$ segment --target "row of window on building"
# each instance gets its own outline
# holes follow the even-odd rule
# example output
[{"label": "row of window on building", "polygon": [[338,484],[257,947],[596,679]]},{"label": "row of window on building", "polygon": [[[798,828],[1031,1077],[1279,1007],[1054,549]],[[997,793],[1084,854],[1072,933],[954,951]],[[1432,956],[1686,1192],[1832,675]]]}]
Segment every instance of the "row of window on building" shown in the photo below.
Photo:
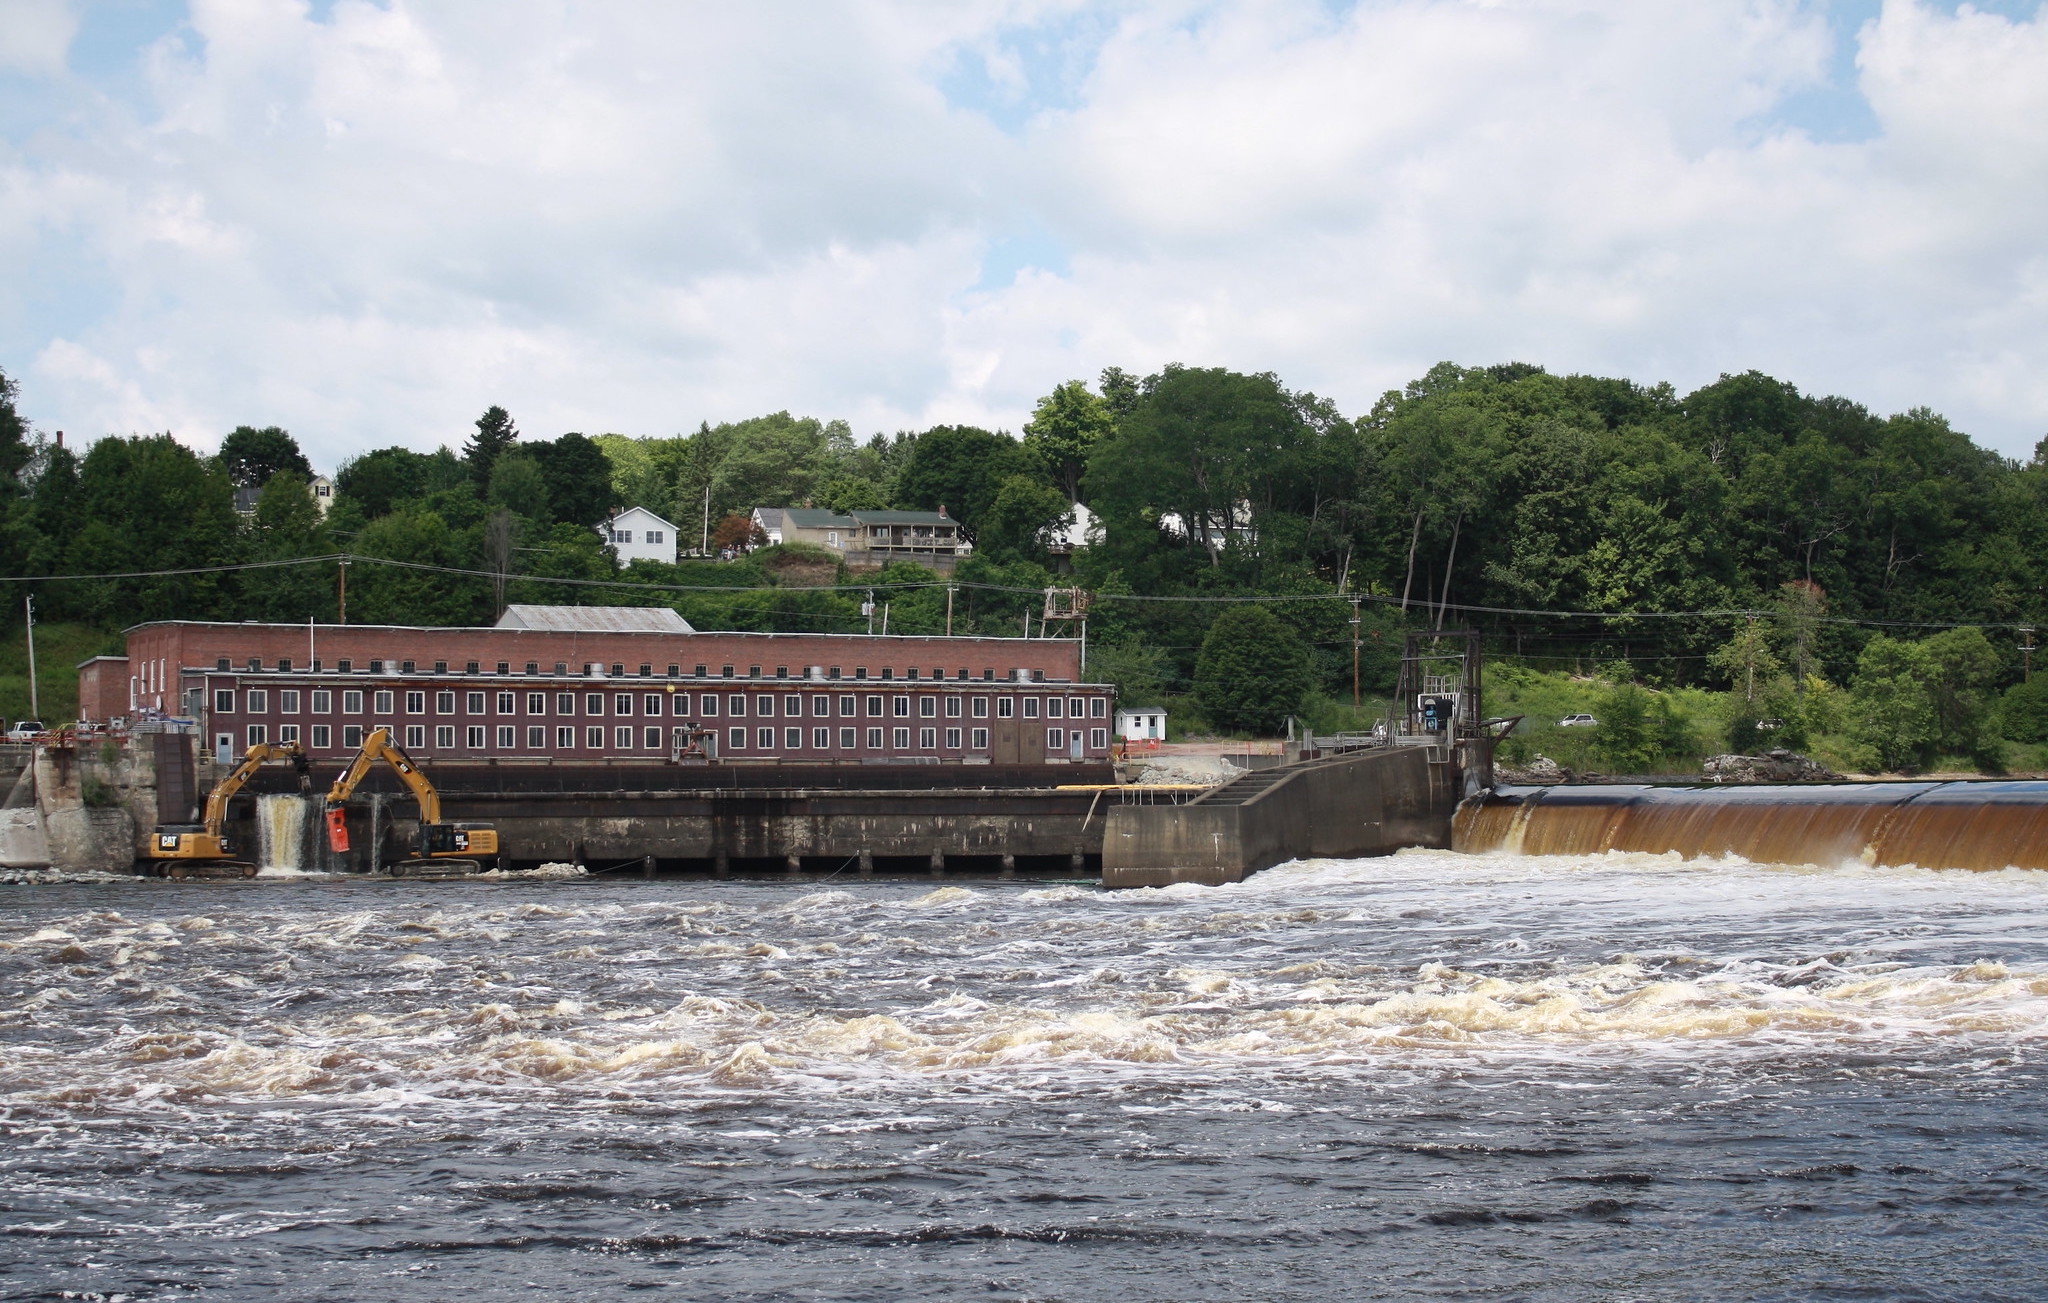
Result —
[{"label": "row of window on building", "polygon": [[[882,667],[873,674],[867,666],[858,666],[847,676],[841,666],[800,667],[795,676],[788,665],[775,666],[771,677],[762,665],[749,665],[742,677],[734,664],[721,665],[715,675],[708,664],[697,664],[687,676],[681,664],[666,665],[666,679],[695,678],[802,680],[822,678],[836,682],[848,677],[856,681],[947,681],[949,677],[944,667],[906,667],[900,675],[894,667]],[[452,661],[433,660],[430,672],[419,668],[426,662],[372,658],[360,663],[353,658],[342,658],[329,667],[323,659],[313,658],[307,672],[380,675],[397,673],[409,676],[425,672],[440,675],[453,673],[511,675],[513,662],[464,661],[462,671],[451,670]],[[551,671],[539,662],[525,662],[521,672],[527,676],[551,674],[557,678],[571,674],[569,662],[554,662]],[[291,674],[298,662],[289,656],[274,659],[274,672]],[[625,663],[609,663],[609,678],[636,677]],[[578,672],[596,676],[607,674],[606,663],[578,664]],[[261,657],[248,657],[245,662],[247,673],[268,673]],[[234,671],[235,657],[218,656],[215,669],[223,674]],[[637,665],[638,678],[660,677],[650,662]],[[973,681],[968,668],[958,667],[953,677],[956,682]],[[998,677],[995,668],[983,667],[979,679],[991,683]],[[1045,671],[1037,670],[1027,676],[1034,681],[1044,681]]]},{"label": "row of window on building", "polygon": [[[1054,719],[1107,718],[1107,699],[1102,696],[917,696],[909,694],[805,694],[561,692],[377,690],[340,689],[341,714],[425,715],[431,694],[436,715],[455,716],[459,697],[465,715],[585,716],[706,718],[719,717],[824,717],[837,716],[898,717],[938,718],[989,718],[992,705],[997,718]],[[332,689],[277,689],[277,711],[283,714],[333,714],[336,691]],[[249,715],[270,713],[271,689],[245,689],[214,689],[213,708],[215,716],[235,714],[239,703]]]},{"label": "row of window on building", "polygon": [[[857,750],[861,729],[846,726],[784,727],[762,726],[752,729],[752,751],[768,753],[806,751],[816,752]],[[663,726],[610,726],[592,725],[581,727],[583,749],[662,752],[668,745]],[[504,753],[520,750],[520,725],[462,725],[463,750],[490,750],[495,727],[495,750]],[[276,743],[301,744],[313,751],[333,750],[334,725],[275,725]],[[865,748],[879,752],[886,744],[899,752],[911,752],[912,727],[866,727]],[[985,727],[945,727],[944,750],[988,751],[990,731]],[[1048,753],[1064,752],[1081,739],[1082,728],[1049,727],[1044,733]],[[424,751],[428,744],[428,725],[406,725],[394,730],[408,750]],[[548,725],[528,725],[523,727],[526,751],[549,750]],[[432,726],[434,749],[446,752],[456,750],[458,725]],[[554,726],[553,751],[577,750],[579,729],[575,726]],[[339,727],[342,748],[357,750],[373,725],[344,725]],[[940,727],[918,727],[916,750],[935,754],[940,751]],[[729,752],[750,751],[748,727],[728,727],[724,744]],[[246,744],[251,747],[272,742],[272,725],[251,724],[245,728]],[[1099,751],[1109,745],[1106,728],[1088,729],[1088,746]],[[678,729],[677,745],[686,740]]]}]

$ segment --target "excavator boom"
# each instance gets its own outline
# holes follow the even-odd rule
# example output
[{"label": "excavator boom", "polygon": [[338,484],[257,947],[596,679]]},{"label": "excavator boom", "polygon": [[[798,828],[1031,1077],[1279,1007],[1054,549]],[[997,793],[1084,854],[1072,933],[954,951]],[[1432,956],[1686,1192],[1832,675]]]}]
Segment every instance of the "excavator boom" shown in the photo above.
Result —
[{"label": "excavator boom", "polygon": [[234,849],[224,830],[230,801],[262,766],[271,760],[287,760],[298,770],[301,791],[310,791],[310,761],[297,743],[251,745],[242,760],[210,790],[205,803],[202,827],[167,825],[156,828],[148,853],[151,859],[182,860],[219,860],[228,858]]},{"label": "excavator boom", "polygon": [[326,797],[328,840],[335,853],[346,853],[350,847],[344,804],[379,760],[390,766],[417,801],[420,811],[420,853],[427,857],[475,854],[493,856],[497,853],[496,831],[485,825],[451,825],[442,823],[442,807],[438,792],[410,756],[392,740],[390,728],[380,727],[369,733],[356,757],[334,784]]}]

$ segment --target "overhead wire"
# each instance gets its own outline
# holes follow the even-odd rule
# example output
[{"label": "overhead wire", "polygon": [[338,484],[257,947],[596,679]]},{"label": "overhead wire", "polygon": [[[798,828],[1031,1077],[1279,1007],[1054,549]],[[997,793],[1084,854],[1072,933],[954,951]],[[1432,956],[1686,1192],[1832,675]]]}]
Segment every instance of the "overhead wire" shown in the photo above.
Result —
[{"label": "overhead wire", "polygon": [[[895,593],[947,589],[1031,596],[1042,595],[1042,588],[942,579],[927,581],[876,581],[837,585],[764,587],[758,584],[722,585],[668,584],[635,579],[598,579],[479,570],[350,553],[140,571],[46,575],[0,575],[0,583],[47,583],[182,577],[318,565],[370,565],[473,579],[638,592],[727,594],[756,592],[842,594],[856,589]],[[1780,614],[1771,608],[1711,608],[1689,611],[1608,611],[1506,607],[1476,604],[1409,601],[1405,610],[1545,619],[1581,619],[1612,623],[1629,621],[1766,619]],[[1322,602],[1398,607],[1404,604],[1390,595],[1365,593],[1163,594],[1096,592],[1091,603],[1216,604]],[[2020,620],[1889,620],[1865,617],[1818,614],[1800,617],[1809,623],[1876,628],[1939,630],[1961,628],[2024,630],[2038,625]]]}]

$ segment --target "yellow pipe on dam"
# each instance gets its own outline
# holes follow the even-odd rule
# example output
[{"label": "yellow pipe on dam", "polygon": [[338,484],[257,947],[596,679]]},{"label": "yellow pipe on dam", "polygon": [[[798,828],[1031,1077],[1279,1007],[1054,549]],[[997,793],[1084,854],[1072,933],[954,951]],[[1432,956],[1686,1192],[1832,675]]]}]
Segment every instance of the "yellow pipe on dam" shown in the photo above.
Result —
[{"label": "yellow pipe on dam", "polygon": [[2048,781],[1956,781],[1807,785],[1672,787],[1629,785],[1503,789],[1463,804],[1453,820],[1452,845],[1458,851],[1575,855],[1628,851],[1702,856],[1736,855],[1760,863],[1867,864],[1963,869],[2048,868]]}]

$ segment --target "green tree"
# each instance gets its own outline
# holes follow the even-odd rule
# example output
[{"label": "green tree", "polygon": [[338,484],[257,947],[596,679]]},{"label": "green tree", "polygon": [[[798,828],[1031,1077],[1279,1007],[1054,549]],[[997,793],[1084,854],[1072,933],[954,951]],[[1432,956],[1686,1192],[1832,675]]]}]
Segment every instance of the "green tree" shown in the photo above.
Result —
[{"label": "green tree", "polygon": [[527,520],[545,525],[552,522],[550,506],[552,480],[543,469],[539,459],[525,446],[510,450],[498,458],[493,469],[487,501],[494,507],[506,510]]},{"label": "green tree", "polygon": [[[541,472],[548,506],[552,519],[593,529],[620,504],[607,454],[594,442],[580,433],[570,432],[552,441],[525,444],[523,448]],[[642,504],[672,520],[672,502]]]},{"label": "green tree", "polygon": [[464,446],[463,452],[477,496],[481,498],[487,495],[496,460],[519,438],[517,429],[508,413],[501,407],[494,405],[475,421],[476,433]]},{"label": "green tree", "polygon": [[2013,685],[2004,692],[2001,709],[2001,726],[2004,737],[2024,743],[2040,743],[2048,740],[2048,674],[2041,679],[2024,681]]},{"label": "green tree", "polygon": [[1924,651],[1917,645],[1881,635],[1872,638],[1859,657],[1852,692],[1850,731],[1852,739],[1869,749],[1880,768],[1894,770],[1921,763],[1938,736],[1939,723],[1934,698],[1927,685],[1928,671]]},{"label": "green tree", "polygon": [[291,435],[284,429],[274,426],[257,428],[245,425],[237,427],[222,440],[217,460],[232,483],[239,488],[262,488],[277,474],[289,471],[306,480],[312,479],[312,467]]},{"label": "green tree", "polygon": [[1687,722],[1666,694],[1651,692],[1630,681],[1614,685],[1600,697],[1597,707],[1599,723],[1594,744],[1605,763],[1621,774],[1645,774],[1655,772],[1673,761],[1692,758],[1697,747]]},{"label": "green tree", "polygon": [[1113,430],[1115,422],[1108,407],[1079,380],[1069,380],[1036,402],[1031,420],[1024,427],[1023,445],[1035,456],[1069,502],[1081,501],[1081,482],[1095,445]]},{"label": "green tree", "polygon": [[897,481],[898,502],[905,508],[931,510],[945,507],[967,537],[978,541],[980,528],[1009,477],[1041,475],[1033,456],[1006,434],[971,427],[938,426],[917,436]]},{"label": "green tree", "polygon": [[1944,753],[1966,755],[1982,763],[1997,764],[1996,727],[1998,697],[1994,685],[2002,673],[2001,658],[1981,629],[1969,627],[1948,630],[1922,640],[1919,646],[1924,680],[1935,714],[1935,746]]},{"label": "green tree", "polygon": [[[26,493],[21,477],[32,456],[27,424],[17,410],[18,386],[0,370],[0,568],[0,574],[17,575],[25,573],[32,538],[29,521],[24,518]],[[0,621],[12,622],[12,613],[0,616]]]},{"label": "green tree", "polygon": [[1771,648],[1768,627],[1750,619],[1737,628],[1733,637],[1710,654],[1708,665],[1726,678],[1732,692],[1747,706],[1754,706],[1782,670],[1782,663]]},{"label": "green tree", "polygon": [[1309,658],[1297,635],[1268,608],[1255,604],[1237,604],[1215,620],[1203,642],[1196,666],[1193,695],[1210,722],[1221,731],[1271,735],[1283,730],[1287,717],[1300,711],[1311,686]]},{"label": "green tree", "polygon": [[[350,566],[348,612],[350,623],[454,626],[489,623],[493,598],[488,581],[365,561]],[[473,570],[479,568],[480,559],[438,513],[413,503],[371,523],[356,541],[355,553],[420,565]]]},{"label": "green tree", "polygon": [[1029,559],[1043,561],[1047,555],[1053,533],[1073,516],[1072,505],[1060,490],[1036,476],[1013,475],[1004,481],[978,529],[975,543],[995,560]]},{"label": "green tree", "polygon": [[[283,561],[331,554],[335,549],[305,480],[293,471],[276,473],[264,487],[248,528],[248,558],[253,561]],[[283,566],[247,571],[242,578],[241,604],[246,618],[297,623],[311,618],[330,622],[336,617],[336,577],[332,563],[320,566]]]},{"label": "green tree", "polygon": [[366,522],[390,513],[402,504],[468,484],[469,470],[445,447],[432,454],[420,454],[398,446],[370,451],[339,466],[335,477],[338,497],[354,504]]},{"label": "green tree", "polygon": [[[80,464],[79,487],[85,524],[67,555],[67,569],[90,574],[198,569],[229,564],[239,559],[239,522],[232,505],[233,490],[225,475],[167,434],[140,438],[104,438],[93,444]],[[231,578],[216,574],[161,574],[144,578],[109,580],[89,587],[92,618],[125,624],[158,619],[214,619],[232,615]]]},{"label": "green tree", "polygon": [[1133,639],[1089,647],[1086,676],[1090,681],[1110,683],[1116,686],[1118,701],[1126,705],[1156,705],[1168,692],[1172,671],[1168,657],[1163,650]]}]

